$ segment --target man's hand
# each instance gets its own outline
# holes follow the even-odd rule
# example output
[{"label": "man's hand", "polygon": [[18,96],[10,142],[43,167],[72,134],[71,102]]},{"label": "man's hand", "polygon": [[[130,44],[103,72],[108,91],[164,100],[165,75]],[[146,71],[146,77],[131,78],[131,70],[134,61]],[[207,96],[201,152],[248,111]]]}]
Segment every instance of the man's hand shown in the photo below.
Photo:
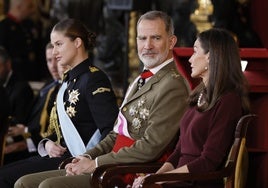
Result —
[{"label": "man's hand", "polygon": [[95,161],[90,159],[86,157],[81,156],[77,156],[73,161],[65,166],[66,171],[66,175],[68,176],[75,175],[80,175],[86,173],[91,173],[95,170],[96,166]]},{"label": "man's hand", "polygon": [[45,148],[48,153],[49,157],[60,157],[66,152],[66,148],[61,146],[62,145],[57,144],[54,142],[49,140],[49,142],[48,140],[45,144]]},{"label": "man's hand", "polygon": [[19,135],[23,135],[25,132],[25,126],[22,124],[16,124],[18,125],[9,127],[8,131],[8,135],[14,137]]}]

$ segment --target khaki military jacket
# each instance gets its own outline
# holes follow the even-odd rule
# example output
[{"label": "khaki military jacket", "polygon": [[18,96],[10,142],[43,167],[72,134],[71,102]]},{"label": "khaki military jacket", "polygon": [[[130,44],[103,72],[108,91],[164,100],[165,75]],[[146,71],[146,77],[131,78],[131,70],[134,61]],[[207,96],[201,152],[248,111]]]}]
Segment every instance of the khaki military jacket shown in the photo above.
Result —
[{"label": "khaki military jacket", "polygon": [[[117,134],[113,130],[94,148],[85,153],[89,154],[93,159],[97,158],[98,165],[117,163],[140,163],[153,161],[158,159],[165,152],[168,147],[174,143],[174,139],[178,136],[179,124],[180,119],[184,112],[187,104],[186,100],[189,94],[189,88],[186,81],[177,71],[175,63],[171,62],[161,69],[154,75],[151,78],[141,89],[135,92],[135,86],[126,99],[126,100],[121,108],[121,112],[126,118],[128,125],[128,130],[131,137],[137,141],[131,146],[122,148],[116,153],[112,151]],[[140,120],[140,124],[139,128],[133,125],[133,119]],[[143,114],[141,117],[133,114]]]}]

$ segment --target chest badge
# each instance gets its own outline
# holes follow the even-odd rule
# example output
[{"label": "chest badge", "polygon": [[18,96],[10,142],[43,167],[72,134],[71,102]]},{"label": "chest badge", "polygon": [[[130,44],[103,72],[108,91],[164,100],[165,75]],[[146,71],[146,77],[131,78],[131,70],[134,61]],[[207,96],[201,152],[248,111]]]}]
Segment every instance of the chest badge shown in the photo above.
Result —
[{"label": "chest badge", "polygon": [[74,90],[73,89],[70,93],[69,91],[69,99],[68,100],[70,104],[72,104],[76,105],[77,101],[78,103],[79,98],[77,97],[81,94],[78,92],[78,89]]},{"label": "chest badge", "polygon": [[70,91],[68,91],[69,96],[68,98],[69,106],[67,106],[66,111],[66,112],[71,118],[75,116],[77,111],[76,110],[75,105],[76,107],[77,102],[79,101],[79,97],[80,93],[79,94],[78,89]]},{"label": "chest badge", "polygon": [[138,100],[137,104],[133,105],[130,106],[129,113],[129,114],[132,118],[133,116],[132,125],[135,129],[140,129],[142,125],[142,122],[148,119],[149,114],[150,116],[150,112],[149,109],[146,107],[145,102],[146,104],[146,99],[147,98],[143,97],[139,100]]}]

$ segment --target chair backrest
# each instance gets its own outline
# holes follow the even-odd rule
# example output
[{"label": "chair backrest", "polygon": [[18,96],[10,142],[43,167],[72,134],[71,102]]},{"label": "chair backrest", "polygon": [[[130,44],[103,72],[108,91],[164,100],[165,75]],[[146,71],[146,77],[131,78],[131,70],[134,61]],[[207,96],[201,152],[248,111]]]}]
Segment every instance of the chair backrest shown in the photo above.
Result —
[{"label": "chair backrest", "polygon": [[226,169],[230,169],[230,173],[226,178],[225,186],[226,188],[235,187],[235,188],[244,187],[245,185],[246,178],[247,174],[247,165],[248,161],[246,147],[245,145],[246,141],[246,135],[248,126],[255,115],[253,114],[249,114],[241,117],[237,124],[235,132],[235,136],[233,144],[231,149],[229,155],[226,165]]},{"label": "chair backrest", "polygon": [[2,118],[0,121],[0,166],[4,165],[3,164],[4,158],[4,150],[6,142],[7,132],[8,134],[8,129],[10,122],[10,117],[5,117],[7,118]]},{"label": "chair backrest", "polygon": [[246,187],[247,178],[248,172],[248,154],[246,146],[246,138],[242,138],[241,144],[239,152],[237,159],[235,171],[234,187],[237,188],[242,188]]}]

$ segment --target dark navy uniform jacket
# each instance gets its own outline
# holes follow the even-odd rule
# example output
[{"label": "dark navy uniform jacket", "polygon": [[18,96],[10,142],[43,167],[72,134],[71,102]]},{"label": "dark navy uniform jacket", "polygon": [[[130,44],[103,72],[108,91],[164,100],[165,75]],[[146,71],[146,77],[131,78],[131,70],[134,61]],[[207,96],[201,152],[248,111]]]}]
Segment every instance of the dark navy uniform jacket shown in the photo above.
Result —
[{"label": "dark navy uniform jacket", "polygon": [[65,110],[69,116],[77,130],[81,138],[86,145],[96,130],[99,129],[101,134],[101,139],[105,137],[113,128],[114,123],[117,117],[119,109],[117,104],[115,95],[112,88],[110,81],[105,73],[98,68],[92,65],[89,59],[87,59],[75,67],[67,73],[64,81],[67,81],[68,85],[67,89],[65,90],[64,97]]}]

